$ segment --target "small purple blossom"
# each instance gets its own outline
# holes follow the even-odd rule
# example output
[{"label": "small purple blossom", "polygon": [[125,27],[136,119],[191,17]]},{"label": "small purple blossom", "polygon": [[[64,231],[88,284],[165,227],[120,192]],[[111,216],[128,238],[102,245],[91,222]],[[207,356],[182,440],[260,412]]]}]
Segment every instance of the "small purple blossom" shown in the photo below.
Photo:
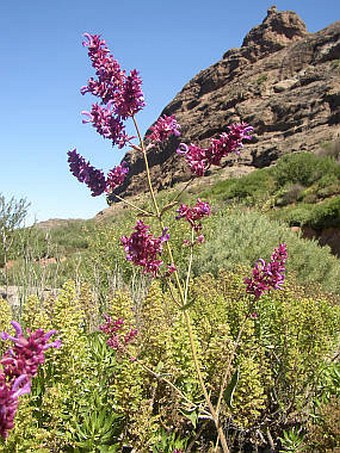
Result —
[{"label": "small purple blossom", "polygon": [[168,116],[164,115],[159,117],[155,124],[150,128],[151,133],[148,136],[149,139],[155,143],[163,143],[171,136],[176,136],[176,137],[180,136],[180,126],[177,122],[174,115]]},{"label": "small purple blossom", "polygon": [[80,155],[77,153],[76,148],[68,152],[68,161],[70,170],[73,175],[77,178],[79,182],[83,182],[90,188],[92,196],[98,196],[102,194],[105,190],[106,186],[106,182],[104,174],[101,170],[96,169]]},{"label": "small purple blossom", "polygon": [[234,124],[228,127],[229,131],[221,134],[218,139],[214,138],[210,139],[210,144],[208,148],[201,148],[193,144],[187,145],[182,142],[177,150],[177,153],[184,156],[192,172],[198,176],[203,176],[208,168],[212,165],[221,165],[221,159],[232,153],[239,154],[244,145],[243,144],[243,140],[249,140],[252,138],[251,133],[254,129],[246,123],[242,123],[238,124]]},{"label": "small purple blossom", "polygon": [[281,289],[285,278],[285,263],[287,259],[287,252],[286,245],[282,242],[274,251],[271,257],[271,261],[267,263],[261,258],[256,262],[252,272],[252,278],[247,277],[244,281],[247,285],[246,292],[254,295],[257,300],[264,292],[273,289]]},{"label": "small purple blossom", "polygon": [[136,337],[138,333],[138,329],[134,329],[132,328],[125,334],[124,339],[124,344],[126,345],[133,341]]},{"label": "small purple blossom", "polygon": [[129,171],[129,167],[125,161],[124,160],[121,164],[111,169],[107,175],[106,185],[106,189],[105,189],[107,193],[111,193],[118,187],[123,184]]},{"label": "small purple blossom", "polygon": [[155,237],[149,230],[149,226],[144,224],[142,220],[138,220],[133,232],[130,237],[124,236],[121,239],[126,255],[127,260],[132,262],[136,265],[142,266],[144,269],[144,273],[151,273],[155,278],[163,262],[160,258],[163,248],[163,243],[169,240],[169,235],[166,228],[160,237]]},{"label": "small purple blossom", "polygon": [[99,329],[106,334],[111,336],[113,334],[117,333],[124,325],[124,320],[123,318],[119,318],[115,320],[113,320],[111,316],[104,314],[105,323],[99,326]]},{"label": "small purple blossom", "polygon": [[107,345],[111,348],[117,351],[121,351],[121,350],[135,339],[138,333],[138,329],[130,328],[127,333],[124,334],[120,332],[124,326],[124,318],[119,318],[114,320],[108,315],[104,314],[105,322],[98,328],[103,332],[109,337],[107,341]]},{"label": "small purple blossom", "polygon": [[175,264],[173,263],[169,265],[168,266],[168,275],[170,275],[176,272],[177,270],[177,268]]},{"label": "small purple blossom", "polygon": [[[184,218],[187,222],[188,221],[192,228],[197,232],[201,230],[202,226],[200,222],[197,222],[204,217],[210,216],[211,212],[211,208],[208,202],[204,202],[199,197],[195,206],[190,207],[185,204],[181,204],[178,210],[176,211],[178,214],[176,217],[177,220]],[[200,242],[202,242],[202,238],[200,238]]]}]

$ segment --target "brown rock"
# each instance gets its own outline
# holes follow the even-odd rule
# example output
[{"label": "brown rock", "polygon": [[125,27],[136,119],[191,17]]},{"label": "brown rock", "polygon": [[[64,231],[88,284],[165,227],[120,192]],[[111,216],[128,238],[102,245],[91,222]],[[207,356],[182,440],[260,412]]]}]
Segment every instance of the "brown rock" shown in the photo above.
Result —
[{"label": "brown rock", "polygon": [[[270,165],[285,153],[307,150],[313,152],[319,150],[321,143],[334,140],[340,133],[339,127],[340,73],[340,22],[335,23],[317,33],[309,34],[302,20],[292,11],[278,12],[274,6],[269,11],[262,24],[253,28],[246,36],[241,48],[228,50],[220,61],[197,74],[165,108],[162,114],[174,114],[182,127],[181,141],[205,146],[209,138],[223,132],[230,123],[244,121],[252,124],[256,132],[253,142],[247,145],[239,159],[231,159],[223,165],[235,165],[252,169]],[[162,147],[151,149],[148,153],[153,181],[157,189],[163,189],[181,181],[187,180],[190,176],[183,159],[175,153],[180,140],[174,138]],[[138,194],[146,190],[145,166],[141,156],[133,150],[124,157],[130,164],[131,169],[128,179],[119,191],[124,195]]]}]

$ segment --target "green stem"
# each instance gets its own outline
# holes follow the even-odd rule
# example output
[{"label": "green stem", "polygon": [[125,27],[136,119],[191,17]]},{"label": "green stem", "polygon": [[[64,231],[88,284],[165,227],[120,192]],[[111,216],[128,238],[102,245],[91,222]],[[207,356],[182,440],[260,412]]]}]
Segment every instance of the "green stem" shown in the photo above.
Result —
[{"label": "green stem", "polygon": [[160,212],[155,195],[155,193],[152,184],[150,170],[149,164],[148,162],[146,148],[142,137],[137,123],[135,118],[134,116],[132,117],[134,124],[137,133],[138,139],[140,143],[140,147],[142,150],[143,155],[146,168],[147,179],[148,183],[149,190],[151,195],[153,204],[155,209],[155,212],[158,218],[160,216]]},{"label": "green stem", "polygon": [[194,179],[194,177],[191,177],[189,181],[188,181],[180,192],[172,199],[171,203],[176,202],[177,202],[181,195],[183,194],[193,181]]},{"label": "green stem", "polygon": [[217,401],[216,411],[218,417],[219,415],[220,409],[223,397],[223,394],[226,386],[228,382],[231,366],[240,342],[241,337],[243,333],[244,328],[249,317],[249,313],[245,317],[241,327],[238,333],[238,335],[234,343],[234,347],[233,348],[227,364],[219,394],[218,403]]},{"label": "green stem", "polygon": [[150,217],[154,216],[154,214],[143,209],[134,204],[135,203],[130,202],[127,200],[114,193],[113,192],[114,197],[135,210],[136,210],[142,213],[146,216]]},{"label": "green stem", "polygon": [[192,266],[193,256],[194,236],[194,230],[192,227],[191,232],[191,241],[190,252],[188,268],[186,282],[185,288],[184,303],[185,307],[187,304],[188,294],[189,288],[190,278]]},{"label": "green stem", "polygon": [[[197,405],[190,400],[184,393],[169,380],[163,376],[161,374],[157,373],[138,359],[134,359],[134,363],[135,362],[151,375],[157,379],[157,380],[161,380],[178,393],[186,402],[190,404],[191,408],[197,408]],[[211,415],[209,414],[204,411],[205,415]]]},{"label": "green stem", "polygon": [[[192,322],[188,312],[185,308],[186,302],[186,297],[177,270],[175,270],[174,275],[179,293],[181,303],[187,328],[192,355],[198,379],[210,413],[213,418],[221,442],[222,448],[224,453],[229,453],[229,450],[223,430],[219,424],[216,412],[213,406],[203,379],[198,358],[192,327]],[[132,117],[140,144],[144,159],[147,177],[148,185],[157,218],[163,231],[165,227],[163,222],[161,213],[157,202],[152,184],[150,170],[147,155],[147,151],[137,123],[135,118]],[[174,263],[172,250],[168,240],[166,244],[167,249],[171,263]]]},{"label": "green stem", "polygon": [[[245,317],[239,331],[236,339],[230,356],[227,365],[220,390],[218,400],[216,407],[216,411],[217,423],[219,423],[219,419],[221,407],[224,391],[227,385],[230,375],[231,366],[237,350],[247,321],[249,317],[250,313],[248,312]],[[218,445],[219,435],[215,447],[215,453],[218,451]]]}]

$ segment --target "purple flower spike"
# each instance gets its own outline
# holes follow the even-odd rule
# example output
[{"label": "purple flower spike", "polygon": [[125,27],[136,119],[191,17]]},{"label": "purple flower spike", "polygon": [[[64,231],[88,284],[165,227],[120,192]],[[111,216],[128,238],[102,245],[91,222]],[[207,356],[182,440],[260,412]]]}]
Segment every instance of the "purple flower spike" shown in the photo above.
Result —
[{"label": "purple flower spike", "polygon": [[130,237],[124,236],[121,239],[126,255],[127,260],[132,262],[136,265],[144,267],[144,273],[149,273],[155,277],[156,277],[163,262],[160,258],[163,247],[163,243],[169,240],[169,234],[167,233],[168,229],[166,228],[160,237],[155,237],[149,230],[149,226],[144,224],[142,220],[138,220],[133,232]]},{"label": "purple flower spike", "polygon": [[176,152],[180,155],[183,155],[192,172],[197,176],[204,176],[205,172],[209,166],[209,163],[207,157],[207,149],[199,147],[193,144],[187,145],[182,142]]},{"label": "purple flower spike", "polygon": [[5,439],[9,436],[9,432],[14,426],[14,420],[18,405],[18,398],[24,394],[30,393],[31,387],[31,380],[37,373],[39,365],[43,364],[45,360],[44,351],[50,347],[59,347],[61,343],[59,339],[49,343],[49,339],[57,332],[54,329],[46,333],[40,328],[34,332],[27,330],[28,336],[24,336],[22,328],[18,322],[12,321],[12,325],[15,330],[15,336],[9,335],[5,332],[1,335],[3,339],[12,341],[14,344],[12,348],[8,349],[0,360],[0,436]]},{"label": "purple flower spike", "polygon": [[112,100],[106,106],[102,106],[97,104],[93,104],[90,112],[83,111],[82,114],[88,118],[82,120],[83,123],[91,123],[96,130],[103,138],[112,140],[112,143],[117,145],[119,149],[120,148],[124,147],[128,141],[132,139],[132,137],[128,137],[125,131],[125,127],[120,117],[112,111]]},{"label": "purple flower spike", "polygon": [[129,167],[128,165],[124,160],[121,164],[115,167],[111,170],[109,172],[107,176],[106,189],[106,193],[111,193],[125,181],[126,177],[129,172]]},{"label": "purple flower spike", "polygon": [[164,115],[158,118],[157,122],[150,128],[151,133],[149,134],[148,138],[155,143],[164,143],[169,137],[174,136],[180,136],[180,126],[177,122],[174,115],[168,116]]},{"label": "purple flower spike", "polygon": [[251,133],[254,129],[246,123],[241,123],[239,124],[234,124],[227,128],[230,130],[221,134],[218,139],[214,138],[210,139],[210,144],[208,148],[201,148],[193,144],[187,145],[181,143],[177,151],[177,153],[184,156],[192,172],[198,176],[203,176],[208,168],[212,165],[220,166],[222,158],[226,157],[231,153],[240,154],[240,151],[243,147],[243,140],[249,140],[252,138]]},{"label": "purple flower spike", "polygon": [[132,138],[126,135],[124,121],[133,116],[145,106],[144,96],[141,88],[142,81],[137,70],[131,70],[128,76],[121,68],[118,62],[111,54],[104,40],[98,35],[92,35],[85,32],[83,45],[88,48],[88,54],[96,73],[97,79],[91,77],[88,81],[87,85],[81,88],[81,94],[90,93],[99,98],[100,104],[93,104],[90,112],[82,112],[89,118],[82,121],[85,123],[90,122],[94,126],[98,133],[106,139],[112,140],[113,145],[117,145],[120,149],[127,144]]},{"label": "purple flower spike", "polygon": [[133,116],[145,106],[144,97],[143,93],[141,89],[142,81],[139,75],[137,70],[132,70],[129,75],[126,79],[120,91],[116,94],[115,99],[115,103],[116,105],[115,110],[118,116],[125,120],[129,117]]},{"label": "purple flower spike", "polygon": [[102,103],[106,104],[113,99],[117,91],[123,86],[125,79],[125,73],[121,68],[118,62],[110,53],[105,41],[98,35],[92,35],[88,33],[84,33],[84,37],[83,46],[88,48],[88,54],[96,73],[98,80],[90,78],[87,85],[81,89],[81,93],[84,94],[88,92],[101,99]]},{"label": "purple flower spike", "polygon": [[139,330],[130,328],[130,329],[127,333],[123,334],[120,332],[124,325],[124,318],[119,318],[115,321],[109,316],[104,313],[105,323],[99,326],[99,329],[106,334],[109,338],[107,341],[107,345],[111,348],[117,351],[121,350],[136,338]]},{"label": "purple flower spike", "polygon": [[14,337],[9,336],[8,338],[14,343],[13,347],[4,354],[0,362],[7,376],[15,378],[21,375],[26,375],[33,377],[36,375],[39,365],[43,363],[45,359],[44,352],[47,348],[52,346],[56,347],[60,347],[60,340],[53,343],[48,343],[50,338],[56,331],[45,333],[41,328],[32,333],[28,330],[29,335],[27,338],[23,335],[22,331]]},{"label": "purple flower spike", "polygon": [[254,295],[257,300],[264,292],[273,289],[281,289],[285,279],[285,263],[287,259],[287,251],[286,246],[283,242],[278,248],[275,248],[271,257],[271,261],[267,263],[261,258],[256,262],[252,272],[252,278],[247,278],[243,281],[247,284],[246,292]]},{"label": "purple flower spike", "polygon": [[191,226],[196,232],[200,231],[202,228],[202,224],[198,221],[204,217],[210,216],[211,210],[210,206],[208,202],[203,202],[199,197],[195,206],[190,207],[182,203],[177,211],[178,215],[176,217],[177,220],[184,218]]},{"label": "purple flower spike", "polygon": [[106,186],[106,182],[105,177],[102,171],[95,168],[80,155],[77,153],[76,149],[68,152],[68,156],[69,168],[73,175],[77,178],[79,182],[83,182],[90,188],[92,196],[98,196],[102,194],[105,190]]}]

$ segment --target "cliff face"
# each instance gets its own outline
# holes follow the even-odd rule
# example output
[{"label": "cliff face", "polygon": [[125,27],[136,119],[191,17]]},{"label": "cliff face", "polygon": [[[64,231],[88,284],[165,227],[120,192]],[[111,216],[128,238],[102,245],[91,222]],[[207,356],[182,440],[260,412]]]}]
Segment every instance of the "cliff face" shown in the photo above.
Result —
[{"label": "cliff face", "polygon": [[[255,138],[247,145],[240,158],[224,163],[246,169],[268,166],[283,154],[304,150],[313,152],[319,149],[322,143],[333,140],[339,136],[340,101],[340,21],[314,34],[308,33],[302,20],[292,11],[279,12],[272,6],[261,25],[254,27],[245,37],[241,48],[228,50],[220,61],[197,74],[165,108],[161,114],[174,115],[183,128],[180,139],[173,139],[165,146],[149,150],[150,167],[157,189],[168,187],[177,182],[188,179],[189,173],[182,159],[175,152],[180,141],[205,145],[208,139],[226,130],[226,126],[234,122],[246,121],[255,128]],[[134,151],[125,155],[131,169],[127,182],[120,189],[120,194],[129,195],[146,191],[145,168],[142,158]]]}]

